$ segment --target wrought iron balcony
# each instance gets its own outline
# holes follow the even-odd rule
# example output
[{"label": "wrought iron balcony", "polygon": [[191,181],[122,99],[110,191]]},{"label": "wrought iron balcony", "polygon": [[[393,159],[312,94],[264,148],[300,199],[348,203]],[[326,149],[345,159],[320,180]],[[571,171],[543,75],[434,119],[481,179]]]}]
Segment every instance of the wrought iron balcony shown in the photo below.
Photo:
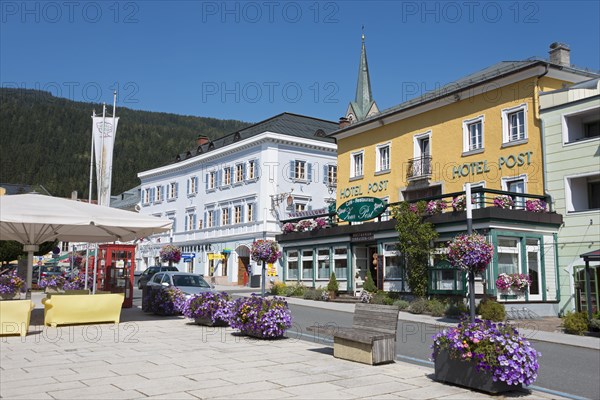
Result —
[{"label": "wrought iron balcony", "polygon": [[407,180],[422,179],[429,178],[431,175],[431,164],[432,156],[422,156],[424,157],[415,158],[408,160]]}]

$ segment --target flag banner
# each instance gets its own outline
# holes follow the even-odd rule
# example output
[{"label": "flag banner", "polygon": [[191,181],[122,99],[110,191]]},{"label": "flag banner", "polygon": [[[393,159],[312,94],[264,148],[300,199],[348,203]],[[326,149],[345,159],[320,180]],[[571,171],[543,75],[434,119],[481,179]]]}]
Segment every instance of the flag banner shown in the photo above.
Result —
[{"label": "flag banner", "polygon": [[112,174],[113,149],[119,117],[113,119],[112,117],[104,118],[101,116],[93,116],[93,133],[95,153],[96,172],[97,178],[98,204],[106,206],[109,206],[111,189]]}]

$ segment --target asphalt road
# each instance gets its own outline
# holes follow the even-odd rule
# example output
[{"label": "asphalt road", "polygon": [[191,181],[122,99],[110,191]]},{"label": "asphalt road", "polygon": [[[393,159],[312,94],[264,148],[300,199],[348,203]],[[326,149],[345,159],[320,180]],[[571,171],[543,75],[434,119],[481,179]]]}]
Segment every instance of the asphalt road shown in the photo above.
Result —
[{"label": "asphalt road", "polygon": [[[543,355],[539,359],[540,368],[534,387],[548,389],[575,398],[600,399],[600,351],[583,348],[536,341],[531,340],[532,344]],[[429,359],[431,354],[432,336],[443,328],[438,326],[401,321],[398,326],[397,345],[397,360],[428,366],[434,366]],[[322,343],[326,346],[331,346],[331,338],[316,335],[305,328],[312,326],[352,326],[352,314],[348,313],[295,305],[290,305],[293,318],[293,328],[288,332],[288,336]]]}]

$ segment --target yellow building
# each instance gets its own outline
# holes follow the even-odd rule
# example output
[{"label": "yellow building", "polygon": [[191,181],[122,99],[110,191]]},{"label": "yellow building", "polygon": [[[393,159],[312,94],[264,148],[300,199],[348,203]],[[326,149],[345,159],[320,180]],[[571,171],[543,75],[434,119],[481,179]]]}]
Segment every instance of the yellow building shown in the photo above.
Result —
[{"label": "yellow building", "polygon": [[[438,234],[427,272],[427,295],[466,296],[466,273],[448,264],[443,255],[449,241],[458,234],[467,231],[464,190],[468,182],[473,189],[472,229],[484,236],[494,247],[493,260],[482,275],[476,278],[475,294],[496,296],[513,319],[526,312],[544,316],[558,314],[561,296],[559,282],[557,236],[563,217],[553,211],[550,197],[545,193],[541,126],[539,108],[539,93],[588,79],[598,75],[570,67],[568,46],[556,43],[551,46],[550,61],[536,60],[501,62],[417,98],[380,112],[372,97],[365,49],[363,41],[356,95],[334,136],[338,146],[337,178],[328,177],[326,184],[336,191],[337,215],[326,228],[307,229],[314,224],[287,221],[283,234],[276,237],[284,251],[284,279],[315,287],[326,286],[330,272],[334,272],[342,290],[355,294],[369,272],[379,289],[412,295],[405,258],[397,249],[398,233],[386,203],[424,200],[429,202],[425,220],[433,224]],[[517,285],[508,289],[494,284],[502,273],[514,280],[524,273],[531,279],[526,289]]]},{"label": "yellow building", "polygon": [[337,198],[338,205],[354,197],[372,196],[386,199],[391,203],[403,200],[411,200],[448,193],[463,191],[465,183],[471,182],[472,186],[521,193],[544,195],[541,131],[539,112],[539,92],[560,89],[566,84],[590,79],[594,74],[569,67],[568,47],[554,44],[550,62],[538,60],[533,61],[501,62],[422,96],[350,124],[342,120],[342,129],[335,133],[338,145]]}]

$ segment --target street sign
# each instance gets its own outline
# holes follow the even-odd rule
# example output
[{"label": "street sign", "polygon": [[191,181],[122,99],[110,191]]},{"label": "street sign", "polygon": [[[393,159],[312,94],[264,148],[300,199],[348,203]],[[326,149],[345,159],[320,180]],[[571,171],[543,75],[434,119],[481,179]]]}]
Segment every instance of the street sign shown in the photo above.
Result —
[{"label": "street sign", "polygon": [[196,254],[194,253],[182,253],[181,256],[184,262],[192,262],[196,256]]},{"label": "street sign", "polygon": [[382,214],[385,209],[386,203],[381,199],[373,197],[361,197],[349,200],[342,204],[337,210],[338,217],[343,220],[350,222],[367,221],[375,218]]}]

